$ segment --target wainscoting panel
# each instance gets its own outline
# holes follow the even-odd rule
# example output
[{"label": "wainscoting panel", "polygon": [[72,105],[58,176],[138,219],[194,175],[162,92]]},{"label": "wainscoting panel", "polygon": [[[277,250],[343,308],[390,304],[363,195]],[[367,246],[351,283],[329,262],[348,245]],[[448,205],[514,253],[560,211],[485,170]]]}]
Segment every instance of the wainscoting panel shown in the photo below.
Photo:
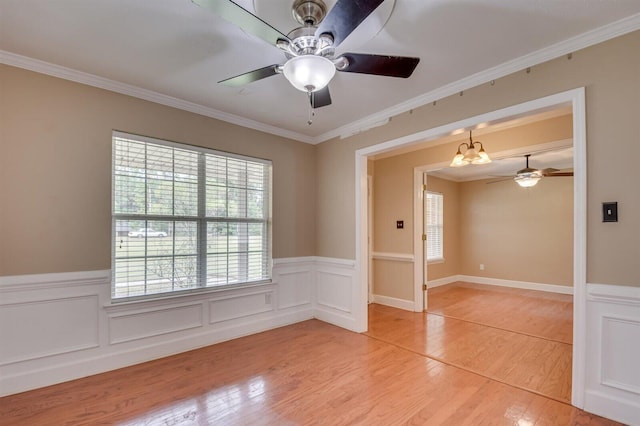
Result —
[{"label": "wainscoting panel", "polygon": [[273,305],[272,301],[273,295],[272,291],[268,290],[266,291],[258,291],[245,294],[216,298],[209,301],[210,323],[216,323],[254,315],[261,313],[268,312],[273,310]]},{"label": "wainscoting panel", "polygon": [[305,306],[310,307],[312,303],[314,280],[314,276],[315,262],[307,259],[302,259],[293,262],[289,261],[280,261],[276,263],[277,268],[274,269],[274,279],[278,284],[277,307],[279,309],[295,308]]},{"label": "wainscoting panel", "polygon": [[314,316],[320,320],[351,330],[356,330],[355,305],[357,301],[358,288],[354,278],[355,261],[325,258],[317,258],[315,273],[315,303]]},{"label": "wainscoting panel", "polygon": [[[28,302],[0,305],[0,365],[4,365],[97,347],[99,343],[98,330],[98,296],[81,296],[46,300],[36,300]],[[40,313],[47,312],[46,316]]]},{"label": "wainscoting panel", "polygon": [[203,326],[203,302],[195,302],[190,304],[173,304],[165,306],[158,306],[143,310],[121,313],[109,314],[109,344],[116,344],[166,334]]},{"label": "wainscoting panel", "polygon": [[0,396],[16,393],[111,370],[313,318],[317,318],[351,330],[355,329],[355,304],[359,290],[354,280],[354,260],[304,257],[300,258],[274,259],[272,282],[227,289],[217,289],[142,301],[112,302],[110,298],[110,270],[6,277],[0,278]]},{"label": "wainscoting panel", "polygon": [[586,357],[585,410],[631,425],[640,425],[640,287],[629,287],[594,284],[587,284],[587,350]]}]

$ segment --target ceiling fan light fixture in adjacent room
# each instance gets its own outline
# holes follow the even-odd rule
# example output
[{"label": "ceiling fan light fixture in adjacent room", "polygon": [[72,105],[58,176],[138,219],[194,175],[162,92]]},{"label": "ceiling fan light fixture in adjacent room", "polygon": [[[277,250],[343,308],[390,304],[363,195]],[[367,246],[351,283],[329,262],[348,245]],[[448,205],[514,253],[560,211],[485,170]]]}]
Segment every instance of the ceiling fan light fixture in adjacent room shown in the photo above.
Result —
[{"label": "ceiling fan light fixture in adjacent room", "polygon": [[322,89],[326,87],[334,76],[337,71],[333,62],[325,57],[310,54],[294,57],[288,60],[284,65],[282,71],[287,80],[297,89],[306,92],[314,92]]},{"label": "ceiling fan light fixture in adjacent room", "polygon": [[535,186],[538,182],[543,176],[540,171],[536,171],[523,173],[519,172],[517,176],[514,177],[514,181],[520,186],[526,188]]}]

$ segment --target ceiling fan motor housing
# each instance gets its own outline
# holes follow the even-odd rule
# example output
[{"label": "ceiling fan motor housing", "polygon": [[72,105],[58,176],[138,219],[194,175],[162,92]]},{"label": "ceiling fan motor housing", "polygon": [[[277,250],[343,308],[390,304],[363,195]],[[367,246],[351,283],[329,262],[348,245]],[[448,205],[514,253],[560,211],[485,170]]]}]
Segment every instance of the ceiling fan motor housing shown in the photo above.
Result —
[{"label": "ceiling fan motor housing", "polygon": [[304,26],[292,30],[288,35],[291,41],[285,53],[288,58],[304,55],[315,55],[329,57],[333,57],[335,50],[333,47],[333,41],[329,35],[317,37],[315,36],[316,28],[315,26]]},{"label": "ceiling fan motor housing", "polygon": [[323,19],[326,15],[326,6],[322,0],[295,0],[292,6],[292,11],[294,19],[302,25],[305,26],[317,26]]}]

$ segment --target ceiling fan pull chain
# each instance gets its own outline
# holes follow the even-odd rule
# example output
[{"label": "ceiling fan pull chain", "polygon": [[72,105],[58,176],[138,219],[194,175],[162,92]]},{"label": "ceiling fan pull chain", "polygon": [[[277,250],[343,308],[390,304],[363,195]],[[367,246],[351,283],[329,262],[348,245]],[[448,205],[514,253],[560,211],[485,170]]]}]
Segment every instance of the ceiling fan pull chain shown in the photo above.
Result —
[{"label": "ceiling fan pull chain", "polygon": [[310,126],[313,122],[313,118],[315,115],[314,106],[314,101],[313,96],[314,96],[313,92],[309,91],[308,90],[309,104],[309,117],[307,123]]}]

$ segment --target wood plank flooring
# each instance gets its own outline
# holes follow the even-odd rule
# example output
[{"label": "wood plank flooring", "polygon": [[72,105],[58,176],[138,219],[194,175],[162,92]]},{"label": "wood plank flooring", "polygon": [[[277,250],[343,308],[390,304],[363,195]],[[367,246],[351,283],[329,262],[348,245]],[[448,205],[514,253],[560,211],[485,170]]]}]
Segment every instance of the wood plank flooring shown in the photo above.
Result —
[{"label": "wood plank flooring", "polygon": [[419,425],[613,425],[617,423],[587,413],[563,403],[528,392],[434,360],[400,347],[315,320],[312,320],[158,360],[0,399],[0,422],[3,426],[16,425],[268,425],[340,425],[347,424],[380,425],[410,424]]},{"label": "wood plank flooring", "polygon": [[475,284],[459,282],[429,290],[429,298],[428,309],[430,313],[477,323],[565,343],[572,344],[573,316],[573,296],[569,295],[511,288]]},{"label": "wood plank flooring", "polygon": [[428,357],[484,376],[506,384],[537,393],[570,404],[572,355],[571,333],[572,296],[468,284],[455,284],[442,287],[429,292],[429,313],[415,313],[378,305],[369,305],[369,336]]}]

